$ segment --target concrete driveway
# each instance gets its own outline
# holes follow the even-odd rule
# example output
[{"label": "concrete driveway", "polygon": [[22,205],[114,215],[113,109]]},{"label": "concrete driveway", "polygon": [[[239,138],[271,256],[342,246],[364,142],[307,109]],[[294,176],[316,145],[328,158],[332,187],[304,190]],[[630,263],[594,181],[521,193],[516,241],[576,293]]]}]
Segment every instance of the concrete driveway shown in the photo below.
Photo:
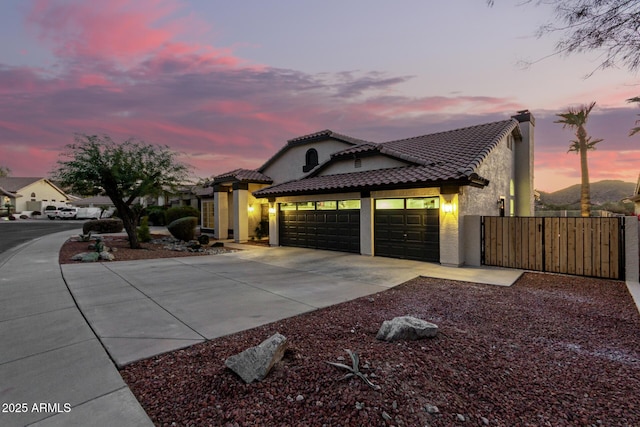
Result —
[{"label": "concrete driveway", "polygon": [[522,271],[499,269],[473,268],[449,268],[427,263],[296,248],[264,248],[248,247],[252,249],[222,255],[124,262],[62,265],[63,276],[83,314],[117,365],[121,366],[134,361],[320,308],[382,291],[420,275],[510,286],[520,275]]}]

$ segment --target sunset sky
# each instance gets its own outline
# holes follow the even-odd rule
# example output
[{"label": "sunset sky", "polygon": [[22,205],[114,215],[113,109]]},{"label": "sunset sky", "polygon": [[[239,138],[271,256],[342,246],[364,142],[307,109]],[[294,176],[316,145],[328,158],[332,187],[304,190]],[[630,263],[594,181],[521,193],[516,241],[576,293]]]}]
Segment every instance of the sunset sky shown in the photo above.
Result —
[{"label": "sunset sky", "polygon": [[535,37],[536,28],[553,18],[549,7],[507,0],[497,0],[491,9],[484,0],[429,1],[337,0],[206,1],[200,0],[2,0],[0,23],[0,166],[11,168],[12,176],[49,176],[64,146],[72,142],[76,133],[107,134],[118,141],[133,137],[151,143],[171,146],[192,169],[193,177],[207,177],[240,167],[257,168],[291,138],[326,129],[370,141],[381,142],[508,118],[519,110],[528,109],[536,116],[535,187],[550,192],[580,182],[579,156],[567,152],[573,133],[552,122],[568,107],[597,101],[586,130],[595,138],[603,138],[596,151],[589,153],[591,180],[616,179],[635,182],[640,171],[640,135],[627,136],[640,114],[638,106],[625,100],[640,95],[639,76],[621,68],[599,71],[585,79],[600,63],[597,51],[569,57],[552,56],[556,36]]}]

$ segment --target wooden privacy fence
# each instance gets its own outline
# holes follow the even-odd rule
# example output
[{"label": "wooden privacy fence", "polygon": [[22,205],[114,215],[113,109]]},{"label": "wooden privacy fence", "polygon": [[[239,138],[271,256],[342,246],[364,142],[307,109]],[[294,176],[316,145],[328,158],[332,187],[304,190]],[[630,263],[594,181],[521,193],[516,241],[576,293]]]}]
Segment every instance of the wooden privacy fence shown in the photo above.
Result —
[{"label": "wooden privacy fence", "polygon": [[624,217],[604,218],[570,218],[564,217],[552,218],[530,217],[482,217],[482,263],[486,265],[616,279],[624,280],[625,255],[624,250]]}]

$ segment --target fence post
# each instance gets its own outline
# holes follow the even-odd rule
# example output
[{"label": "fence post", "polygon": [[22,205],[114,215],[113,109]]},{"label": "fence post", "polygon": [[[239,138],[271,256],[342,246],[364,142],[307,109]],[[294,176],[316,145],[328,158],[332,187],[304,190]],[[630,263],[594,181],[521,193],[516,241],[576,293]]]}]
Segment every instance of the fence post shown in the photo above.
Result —
[{"label": "fence post", "polygon": [[[482,247],[484,243],[482,234],[483,230],[481,223],[481,216],[475,215],[464,215],[464,227],[465,231],[464,236],[464,264],[468,266],[478,266],[482,265]],[[478,233],[471,231],[473,230],[478,230]]]},{"label": "fence post", "polygon": [[639,255],[639,240],[638,219],[634,216],[628,216],[624,218],[625,260],[625,280],[633,282],[638,282],[640,278]]}]

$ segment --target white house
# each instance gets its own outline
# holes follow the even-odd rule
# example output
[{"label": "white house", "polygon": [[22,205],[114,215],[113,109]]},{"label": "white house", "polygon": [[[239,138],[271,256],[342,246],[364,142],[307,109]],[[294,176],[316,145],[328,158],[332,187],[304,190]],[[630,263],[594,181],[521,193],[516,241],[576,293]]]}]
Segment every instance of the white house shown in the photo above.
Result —
[{"label": "white house", "polygon": [[69,196],[63,191],[46,178],[38,177],[0,177],[0,197],[2,197],[2,208],[8,203],[15,207],[15,212],[30,211],[41,211],[43,205],[50,204],[60,206],[67,204],[70,200]]},{"label": "white house", "polygon": [[261,224],[268,225],[270,245],[295,246],[428,261],[457,266],[465,264],[465,215],[533,215],[534,192],[533,179],[534,117],[525,109],[510,119],[400,140],[377,143],[360,140],[327,130],[289,140],[286,145],[257,170],[237,169],[213,178],[213,199],[203,199],[203,229],[212,231],[217,239],[233,237],[236,242],[244,242],[257,232]]}]

